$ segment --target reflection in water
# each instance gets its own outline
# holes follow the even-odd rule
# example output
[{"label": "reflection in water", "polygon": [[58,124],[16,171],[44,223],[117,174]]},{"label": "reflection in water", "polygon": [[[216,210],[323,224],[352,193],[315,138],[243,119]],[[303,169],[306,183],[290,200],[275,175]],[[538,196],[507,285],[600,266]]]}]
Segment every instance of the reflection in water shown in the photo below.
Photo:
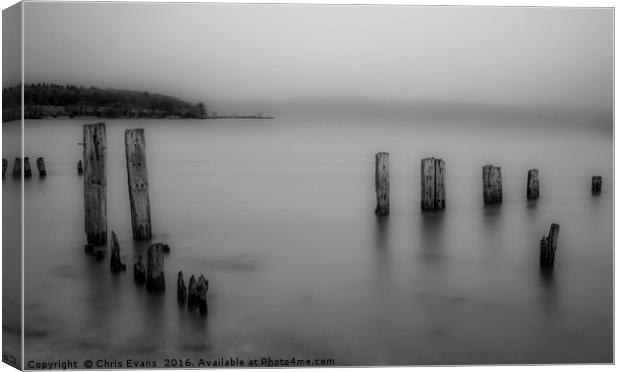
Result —
[{"label": "reflection in water", "polygon": [[445,212],[441,210],[435,211],[427,211],[421,212],[420,220],[421,248],[420,257],[431,263],[436,263],[438,259],[441,259],[445,253],[443,245],[444,235],[444,229],[445,225],[444,221],[445,217]]},{"label": "reflection in water", "polygon": [[548,268],[540,267],[539,274],[541,293],[541,299],[543,307],[547,312],[552,313],[556,312],[556,285],[554,279],[554,272],[553,268]]}]

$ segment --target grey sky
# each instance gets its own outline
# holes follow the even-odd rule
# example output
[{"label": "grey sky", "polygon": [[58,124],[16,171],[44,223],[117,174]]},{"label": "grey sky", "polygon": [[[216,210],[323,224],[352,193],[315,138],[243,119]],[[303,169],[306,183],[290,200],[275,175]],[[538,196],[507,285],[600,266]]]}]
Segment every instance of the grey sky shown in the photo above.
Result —
[{"label": "grey sky", "polygon": [[56,3],[27,3],[25,7],[25,76],[27,82],[43,81],[146,90],[175,95],[190,101],[276,99],[303,97],[359,96],[389,100],[449,100],[507,104],[528,104],[609,109],[612,105],[613,73],[613,13],[611,9],[557,8],[375,6],[190,4]]}]

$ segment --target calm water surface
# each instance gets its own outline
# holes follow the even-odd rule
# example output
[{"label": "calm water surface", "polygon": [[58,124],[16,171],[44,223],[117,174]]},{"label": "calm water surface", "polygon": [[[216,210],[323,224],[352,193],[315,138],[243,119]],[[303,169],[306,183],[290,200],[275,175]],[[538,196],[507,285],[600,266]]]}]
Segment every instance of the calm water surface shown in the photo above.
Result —
[{"label": "calm water surface", "polygon": [[[333,358],[337,365],[612,362],[613,321],[612,130],[509,125],[503,127],[488,123],[454,123],[428,124],[295,120],[107,120],[108,228],[119,236],[122,258],[129,268],[148,243],[132,242],[124,151],[124,129],[145,127],[154,241],[168,242],[173,250],[164,261],[167,289],[164,295],[150,295],[134,284],[131,270],[119,275],[110,274],[108,254],[102,263],[84,254],[82,178],[76,175],[76,162],[81,159],[82,125],[92,120],[26,121],[26,153],[33,160],[44,155],[49,175],[43,181],[34,176],[25,183],[25,359],[139,359],[163,361],[164,357]],[[435,214],[419,211],[419,161],[430,155],[446,160],[447,210]],[[176,304],[176,274],[180,269],[187,276],[202,273],[210,280],[208,319],[190,313]],[[374,213],[374,153],[380,151],[391,152],[391,215],[379,220]],[[482,207],[481,166],[487,163],[501,165],[504,178],[504,203],[498,207]],[[554,221],[561,226],[554,274],[541,274],[538,264],[539,240]],[[527,169],[540,169],[541,197],[536,203],[524,200]],[[590,195],[590,176],[603,175],[603,195]],[[14,179],[6,178],[4,197],[18,196]],[[5,144],[5,157],[12,159],[18,150]]]}]

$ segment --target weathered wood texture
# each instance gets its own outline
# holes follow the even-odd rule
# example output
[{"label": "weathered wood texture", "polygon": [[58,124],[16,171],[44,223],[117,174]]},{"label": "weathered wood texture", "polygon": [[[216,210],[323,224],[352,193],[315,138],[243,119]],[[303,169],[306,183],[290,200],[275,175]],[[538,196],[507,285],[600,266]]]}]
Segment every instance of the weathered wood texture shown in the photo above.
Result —
[{"label": "weathered wood texture", "polygon": [[123,270],[123,265],[120,258],[120,245],[117,238],[116,234],[112,230],[111,235],[112,240],[111,247],[110,265],[113,272],[119,272]]},{"label": "weathered wood texture", "polygon": [[106,128],[104,123],[83,125],[83,134],[84,186],[85,228],[87,242],[96,245],[104,244],[107,239],[107,216],[106,193],[106,171],[105,167],[106,163],[105,159],[106,143]]},{"label": "weathered wood texture", "polygon": [[207,300],[208,282],[203,275],[200,275],[197,284],[198,297],[198,301],[199,313],[206,316],[208,307],[207,304]]},{"label": "weathered wood texture", "polygon": [[179,304],[184,304],[186,300],[187,296],[187,288],[186,288],[183,276],[183,272],[179,270],[178,274],[177,283],[177,300]]},{"label": "weathered wood texture", "polygon": [[80,159],[77,164],[77,173],[78,175],[82,175],[83,173],[83,167],[82,162]]},{"label": "weathered wood texture", "polygon": [[31,177],[32,175],[32,171],[29,159],[29,157],[24,157],[24,177],[27,178]]},{"label": "weathered wood texture", "polygon": [[196,279],[194,275],[191,275],[188,285],[188,310],[192,311],[196,309],[198,307],[199,299],[199,294]]},{"label": "weathered wood texture", "polygon": [[375,173],[376,199],[376,205],[375,214],[380,215],[388,215],[389,213],[390,176],[389,159],[389,154],[385,152],[378,152],[375,157]]},{"label": "weathered wood texture", "polygon": [[38,157],[36,160],[37,169],[39,174],[39,177],[45,177],[46,175],[46,169],[44,159],[43,157]]},{"label": "weathered wood texture", "polygon": [[528,200],[534,200],[539,198],[539,180],[538,175],[539,173],[538,169],[529,169],[527,177],[527,186],[526,195]]},{"label": "weathered wood texture", "polygon": [[151,238],[151,228],[150,207],[148,189],[149,186],[146,161],[144,131],[143,129],[126,129],[125,134],[126,166],[127,170],[133,238],[138,240]]},{"label": "weathered wood texture", "polygon": [[147,257],[146,290],[153,292],[161,292],[165,290],[164,265],[164,259],[163,244],[159,243],[151,244],[147,249]]},{"label": "weathered wood texture", "polygon": [[22,160],[20,157],[16,157],[14,163],[13,171],[12,172],[12,176],[16,178],[20,178],[21,177],[22,169]]},{"label": "weathered wood texture", "polygon": [[483,168],[483,198],[485,204],[493,204],[502,202],[502,179],[501,168],[491,165],[484,165]]},{"label": "weathered wood texture", "polygon": [[5,178],[6,171],[8,166],[8,162],[7,159],[3,158],[2,161],[2,167],[3,165],[2,172],[2,177]]},{"label": "weathered wood texture", "polygon": [[592,186],[591,188],[592,194],[599,194],[601,193],[602,185],[602,176],[592,176]]},{"label": "weathered wood texture", "polygon": [[134,281],[139,284],[144,284],[146,281],[146,269],[143,262],[142,261],[142,255],[139,255],[138,260],[135,262],[134,267]]},{"label": "weathered wood texture", "polygon": [[445,208],[446,193],[445,186],[445,162],[441,159],[436,159],[432,157],[430,158],[421,159],[421,210],[436,210]]},{"label": "weathered wood texture", "polygon": [[559,237],[559,225],[555,223],[551,225],[549,235],[548,237],[543,236],[540,242],[540,266],[546,268],[550,268],[554,266],[555,256],[558,241]]}]

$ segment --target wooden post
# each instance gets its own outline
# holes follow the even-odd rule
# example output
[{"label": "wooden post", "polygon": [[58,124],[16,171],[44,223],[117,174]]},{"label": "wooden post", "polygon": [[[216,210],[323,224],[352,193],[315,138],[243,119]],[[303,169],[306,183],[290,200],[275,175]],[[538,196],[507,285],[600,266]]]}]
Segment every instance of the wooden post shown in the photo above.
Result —
[{"label": "wooden post", "polygon": [[198,290],[197,286],[197,283],[194,275],[191,275],[188,285],[188,310],[192,311],[196,309],[197,306],[198,308],[199,296]]},{"label": "wooden post", "polygon": [[592,176],[592,194],[599,194],[601,193],[602,185],[602,176]]},{"label": "wooden post", "polygon": [[198,302],[199,312],[202,316],[207,314],[207,297],[206,299],[208,288],[208,282],[203,275],[200,275],[197,283],[198,297]]},{"label": "wooden post", "polygon": [[77,173],[78,175],[82,175],[83,173],[82,161],[80,159],[77,164]]},{"label": "wooden post", "polygon": [[153,292],[163,292],[165,289],[163,245],[160,243],[150,245],[147,249],[147,267],[146,290]]},{"label": "wooden post", "polygon": [[32,172],[29,160],[29,157],[24,157],[24,176],[25,178],[29,178],[32,176]]},{"label": "wooden post", "polygon": [[527,186],[526,195],[528,200],[534,200],[539,198],[539,184],[538,173],[539,173],[538,169],[529,169],[527,177]]},{"label": "wooden post", "polygon": [[22,161],[20,157],[16,157],[15,159],[14,166],[13,170],[12,175],[14,178],[19,178],[21,177]]},{"label": "wooden post", "polygon": [[120,246],[116,235],[112,230],[111,235],[112,239],[111,250],[111,255],[110,264],[112,272],[119,272],[125,270],[125,265],[121,263],[120,254]]},{"label": "wooden post", "polygon": [[540,242],[540,266],[546,268],[550,268],[554,266],[555,254],[559,237],[559,225],[555,223],[551,225],[549,236],[543,236]]},{"label": "wooden post", "polygon": [[36,163],[39,174],[39,177],[45,177],[46,175],[46,170],[45,166],[44,159],[43,157],[39,157],[36,159]]},{"label": "wooden post", "polygon": [[485,204],[493,204],[502,202],[502,181],[501,168],[491,165],[484,165],[483,168],[483,198]]},{"label": "wooden post", "polygon": [[85,230],[88,243],[96,245],[105,244],[107,237],[107,226],[106,185],[105,159],[106,141],[106,128],[104,123],[83,125],[83,139],[84,147],[83,151],[84,169],[84,195],[85,217]]},{"label": "wooden post", "polygon": [[389,213],[390,174],[389,163],[389,154],[385,152],[378,152],[375,157],[375,170],[376,202],[375,214],[380,215],[388,215]]},{"label": "wooden post", "polygon": [[138,260],[135,262],[134,267],[134,281],[139,284],[141,284],[145,283],[146,279],[146,270],[144,265],[142,261],[142,255],[139,255]]},{"label": "wooden post", "polygon": [[177,299],[179,304],[184,304],[187,296],[187,290],[184,282],[182,270],[178,272],[177,285]]},{"label": "wooden post", "polygon": [[2,172],[2,176],[3,180],[5,178],[5,174],[8,166],[8,162],[7,159],[3,158],[2,161],[2,165],[3,167]]},{"label": "wooden post", "polygon": [[147,166],[146,163],[144,129],[126,129],[125,134],[126,166],[127,170],[133,237],[139,240],[151,238],[150,203],[149,205]]},{"label": "wooden post", "polygon": [[445,190],[445,162],[441,159],[425,158],[421,160],[421,210],[436,210],[445,208],[446,191]]}]

